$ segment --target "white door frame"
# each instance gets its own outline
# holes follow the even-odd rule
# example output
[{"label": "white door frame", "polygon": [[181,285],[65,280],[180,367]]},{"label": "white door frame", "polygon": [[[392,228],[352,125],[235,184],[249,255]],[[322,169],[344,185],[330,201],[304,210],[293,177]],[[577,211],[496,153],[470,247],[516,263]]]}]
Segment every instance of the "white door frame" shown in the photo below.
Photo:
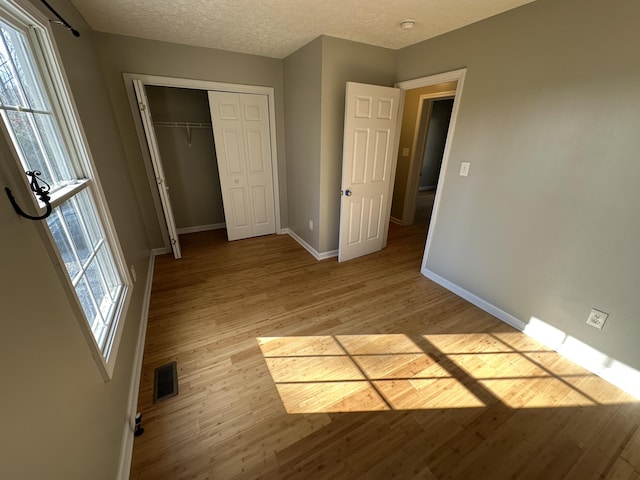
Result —
[{"label": "white door frame", "polygon": [[[420,173],[423,162],[432,108],[431,105],[426,116],[423,113],[425,101],[429,101],[432,104],[434,100],[454,98],[455,92],[450,91],[428,94],[424,94],[419,97],[417,114],[412,147],[409,163],[403,210],[401,221],[403,225],[410,225],[414,223],[416,207]],[[423,126],[425,131],[420,132]]]},{"label": "white door frame", "polygon": [[437,227],[438,216],[441,197],[448,167],[452,141],[454,134],[464,83],[467,68],[407,81],[396,83],[396,87],[406,91],[412,89],[433,85],[446,82],[457,81],[457,84],[449,127],[446,139],[441,168],[438,180],[434,204],[428,230],[421,271],[425,272],[428,257],[432,241],[433,233]]},{"label": "white door frame", "polygon": [[280,191],[278,177],[278,162],[276,137],[275,100],[275,88],[260,86],[224,83],[212,81],[199,80],[130,73],[123,73],[125,87],[129,101],[138,138],[145,161],[144,163],[151,189],[154,203],[162,231],[165,244],[165,251],[170,251],[166,222],[158,194],[154,175],[151,166],[143,126],[139,114],[133,84],[134,79],[140,80],[145,85],[182,88],[198,90],[256,94],[266,95],[268,99],[270,130],[271,143],[272,173],[273,180],[276,233],[282,234],[280,208]]}]

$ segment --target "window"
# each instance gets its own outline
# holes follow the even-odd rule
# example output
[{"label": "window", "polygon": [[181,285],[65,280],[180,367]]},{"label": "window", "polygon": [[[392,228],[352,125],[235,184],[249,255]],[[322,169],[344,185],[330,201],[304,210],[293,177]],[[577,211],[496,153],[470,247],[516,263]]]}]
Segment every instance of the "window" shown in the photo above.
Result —
[{"label": "window", "polygon": [[122,315],[127,294],[127,277],[120,251],[112,233],[97,181],[55,57],[46,30],[42,27],[32,26],[36,22],[17,7],[2,2],[0,23],[0,113],[6,134],[10,138],[22,171],[41,171],[41,178],[50,185],[51,204],[54,208],[46,223],[59,260],[64,265],[72,291],[86,322],[82,329],[91,331],[89,337],[107,377],[111,375],[119,334],[119,319]]}]

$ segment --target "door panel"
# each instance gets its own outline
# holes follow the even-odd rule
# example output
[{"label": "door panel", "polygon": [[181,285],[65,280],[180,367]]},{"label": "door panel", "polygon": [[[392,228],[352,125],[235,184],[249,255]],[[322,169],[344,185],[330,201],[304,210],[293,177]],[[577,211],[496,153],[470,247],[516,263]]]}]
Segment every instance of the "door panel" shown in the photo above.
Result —
[{"label": "door panel", "polygon": [[269,218],[266,207],[268,203],[267,198],[267,193],[264,187],[259,186],[259,187],[252,187],[253,209],[255,217],[255,225],[264,225],[269,222]]},{"label": "door panel", "polygon": [[381,250],[388,225],[391,188],[390,180],[395,154],[392,150],[395,144],[400,98],[400,89],[347,82],[343,155],[343,167],[339,254],[338,261],[344,261]]},{"label": "door panel", "polygon": [[254,131],[247,129],[247,144],[249,164],[249,170],[251,174],[264,174],[264,164],[265,160],[263,156],[264,151],[262,135],[260,131]]},{"label": "door panel", "polygon": [[355,102],[356,102],[355,111],[355,117],[360,118],[371,119],[371,107],[372,97],[368,96],[362,96],[356,95]]},{"label": "door panel", "polygon": [[141,80],[133,80],[134,89],[136,96],[151,159],[163,211],[168,231],[170,243],[175,259],[181,258],[181,250],[176,226],[171,204],[169,193],[169,188],[167,184],[159,151],[157,140],[154,129],[144,85]]},{"label": "door panel", "polygon": [[388,167],[389,157],[389,131],[376,131],[375,151],[373,157],[373,169],[371,177],[371,182],[385,182],[385,174],[389,171]]},{"label": "door panel", "polygon": [[225,169],[227,175],[243,175],[243,168],[244,166],[242,150],[242,141],[236,130],[228,130],[226,129],[222,131],[224,156],[223,156]]},{"label": "door panel", "polygon": [[227,219],[227,224],[231,223],[232,228],[237,229],[247,229],[250,227],[248,218],[249,218],[247,207],[246,190],[243,188],[231,188],[229,191],[231,203],[230,213],[231,215],[230,223]]},{"label": "door panel", "polygon": [[393,115],[394,102],[397,109],[397,102],[395,102],[390,98],[378,98],[378,111],[377,118],[385,120],[391,120]]},{"label": "door panel", "polygon": [[351,246],[361,243],[362,225],[362,219],[364,208],[364,202],[362,198],[358,200],[350,202],[349,207],[349,234],[348,245]]},{"label": "door panel", "polygon": [[255,121],[260,123],[263,119],[259,106],[254,104],[244,104],[244,120],[248,122]]},{"label": "door panel", "polygon": [[221,120],[234,121],[240,121],[239,110],[239,106],[237,102],[236,103],[236,98],[228,97],[227,101],[221,100],[218,105],[219,113],[219,117]]},{"label": "door panel", "polygon": [[365,182],[366,178],[366,174],[368,157],[369,135],[369,131],[366,129],[355,129],[354,136],[354,148],[353,155],[354,159],[352,166],[351,184],[361,184]]},{"label": "door panel", "polygon": [[266,95],[243,94],[224,92],[208,92],[212,118],[217,159],[219,168],[228,239],[234,240],[275,233],[275,210],[268,104]]},{"label": "door panel", "polygon": [[382,205],[383,199],[382,195],[377,197],[371,197],[369,203],[369,213],[370,215],[368,223],[367,240],[373,240],[381,237],[381,226]]}]

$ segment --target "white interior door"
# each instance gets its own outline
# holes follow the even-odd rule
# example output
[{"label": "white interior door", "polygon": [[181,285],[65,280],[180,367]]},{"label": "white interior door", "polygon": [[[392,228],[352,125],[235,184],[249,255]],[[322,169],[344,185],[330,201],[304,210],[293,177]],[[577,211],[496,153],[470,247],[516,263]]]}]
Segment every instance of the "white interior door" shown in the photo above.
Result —
[{"label": "white interior door", "polygon": [[389,221],[392,189],[391,179],[395,158],[396,139],[399,107],[401,93],[400,89],[348,82],[346,89],[346,101],[343,152],[339,253],[337,258],[340,262],[378,251],[383,248]]},{"label": "white interior door", "polygon": [[142,81],[134,79],[133,82],[140,113],[152,163],[164,215],[168,231],[171,246],[175,259],[181,258],[181,251],[176,227],[169,195],[169,186],[167,185],[152,120],[146,93]]},{"label": "white interior door", "polygon": [[235,240],[275,233],[275,214],[268,99],[266,95],[209,91],[209,97],[219,174],[220,178],[228,239]]}]

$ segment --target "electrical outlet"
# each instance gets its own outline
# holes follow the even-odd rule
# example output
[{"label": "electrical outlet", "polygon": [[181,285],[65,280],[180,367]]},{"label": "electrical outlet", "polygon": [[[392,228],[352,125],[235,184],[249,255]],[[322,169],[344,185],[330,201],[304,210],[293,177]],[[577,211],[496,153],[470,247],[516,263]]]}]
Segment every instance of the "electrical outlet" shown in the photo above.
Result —
[{"label": "electrical outlet", "polygon": [[313,230],[314,226],[313,225],[313,221],[311,220],[308,221],[308,226],[309,230]]},{"label": "electrical outlet", "polygon": [[402,149],[402,156],[404,157],[408,157],[410,152],[410,149],[405,147],[405,148]]},{"label": "electrical outlet", "polygon": [[130,270],[131,276],[134,282],[136,282],[137,278],[137,276],[135,268],[133,264],[130,266]]},{"label": "electrical outlet", "polygon": [[468,176],[469,171],[470,167],[470,162],[461,162],[459,174],[461,176]]},{"label": "electrical outlet", "polygon": [[598,329],[602,329],[608,317],[607,313],[600,311],[596,309],[592,309],[586,323],[589,325],[594,327]]}]

